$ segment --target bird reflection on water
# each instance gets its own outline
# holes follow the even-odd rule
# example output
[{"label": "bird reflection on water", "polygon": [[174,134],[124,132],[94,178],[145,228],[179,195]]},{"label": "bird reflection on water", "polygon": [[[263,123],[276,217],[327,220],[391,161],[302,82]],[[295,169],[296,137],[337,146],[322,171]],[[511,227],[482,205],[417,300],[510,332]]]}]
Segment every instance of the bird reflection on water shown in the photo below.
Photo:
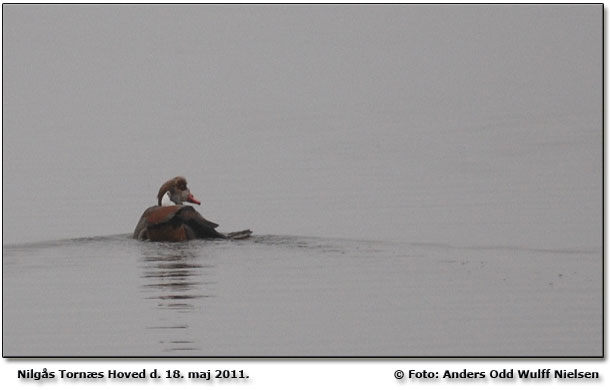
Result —
[{"label": "bird reflection on water", "polygon": [[[598,352],[603,329],[599,325],[601,248],[568,249],[555,248],[455,246],[448,243],[395,243],[383,241],[347,240],[297,236],[256,236],[249,240],[194,240],[181,243],[141,242],[126,234],[3,247],[4,298],[3,349],[8,356],[119,356],[134,357],[187,356],[211,357],[282,356],[423,356],[431,353],[441,356],[495,354],[533,356],[588,356]],[[577,320],[580,333],[569,333]],[[474,320],[483,327],[471,327]],[[489,332],[481,338],[482,328]]]},{"label": "bird reflection on water", "polygon": [[147,243],[142,249],[142,255],[140,260],[142,272],[141,277],[142,282],[141,289],[144,299],[155,301],[158,316],[155,320],[155,325],[147,326],[148,330],[157,332],[160,338],[159,344],[168,344],[164,351],[168,352],[195,351],[200,350],[193,338],[189,333],[189,314],[202,310],[204,300],[214,298],[213,287],[216,283],[213,279],[215,265],[201,263],[200,248],[188,243]]}]

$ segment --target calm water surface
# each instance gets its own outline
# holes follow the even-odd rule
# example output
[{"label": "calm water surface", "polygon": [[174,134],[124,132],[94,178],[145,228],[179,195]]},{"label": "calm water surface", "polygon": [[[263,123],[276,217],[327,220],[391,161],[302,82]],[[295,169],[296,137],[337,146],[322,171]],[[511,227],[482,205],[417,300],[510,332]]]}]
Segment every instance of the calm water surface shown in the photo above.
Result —
[{"label": "calm water surface", "polygon": [[455,247],[444,245],[264,235],[245,241],[195,241],[176,244],[140,242],[121,235],[4,246],[4,355],[9,356],[429,356],[510,356],[589,356],[601,354],[601,253],[596,250],[552,251],[521,247]]}]

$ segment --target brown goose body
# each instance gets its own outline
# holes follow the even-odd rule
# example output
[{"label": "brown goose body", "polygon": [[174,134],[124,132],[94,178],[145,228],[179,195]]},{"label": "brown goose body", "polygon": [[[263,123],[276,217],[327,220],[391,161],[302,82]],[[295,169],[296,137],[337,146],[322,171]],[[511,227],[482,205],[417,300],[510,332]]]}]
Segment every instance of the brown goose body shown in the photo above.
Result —
[{"label": "brown goose body", "polygon": [[[175,242],[201,238],[240,239],[247,238],[253,233],[249,230],[225,234],[215,230],[219,225],[207,220],[191,206],[182,205],[182,202],[201,204],[190,192],[183,177],[178,177],[169,180],[161,186],[157,196],[158,200],[158,205],[150,207],[144,211],[133,233],[133,238],[142,240]],[[175,204],[171,206],[161,206],[161,200],[166,193]]]}]

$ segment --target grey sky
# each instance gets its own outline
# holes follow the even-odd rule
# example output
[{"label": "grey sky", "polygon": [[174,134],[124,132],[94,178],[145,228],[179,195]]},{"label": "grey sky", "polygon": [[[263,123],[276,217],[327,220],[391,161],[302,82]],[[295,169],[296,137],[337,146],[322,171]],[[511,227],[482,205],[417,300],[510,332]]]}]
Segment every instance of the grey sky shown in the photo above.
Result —
[{"label": "grey sky", "polygon": [[[152,204],[160,183],[178,174],[186,176],[194,193],[203,201],[202,212],[226,228],[254,228],[254,232],[378,238],[389,237],[396,240],[585,246],[597,243],[601,232],[602,5],[348,5],[79,5],[3,5],[3,207],[4,239],[8,242],[130,232],[143,209]],[[567,217],[570,229],[556,230]],[[550,149],[563,142],[567,149]]]}]

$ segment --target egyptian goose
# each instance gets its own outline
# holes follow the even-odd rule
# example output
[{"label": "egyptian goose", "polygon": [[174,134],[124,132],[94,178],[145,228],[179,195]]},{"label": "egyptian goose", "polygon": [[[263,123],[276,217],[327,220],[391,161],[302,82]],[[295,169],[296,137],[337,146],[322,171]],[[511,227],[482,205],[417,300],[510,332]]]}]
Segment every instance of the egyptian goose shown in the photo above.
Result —
[{"label": "egyptian goose", "polygon": [[[154,241],[169,241],[174,242],[200,238],[242,239],[249,237],[252,233],[251,229],[225,234],[216,231],[217,224],[207,220],[191,206],[182,205],[184,201],[198,205],[202,204],[191,193],[187,186],[186,178],[178,176],[165,182],[161,187],[157,195],[158,205],[150,207],[145,210],[138,223],[133,234],[133,238]],[[166,194],[175,205],[163,206],[162,200]]]}]

